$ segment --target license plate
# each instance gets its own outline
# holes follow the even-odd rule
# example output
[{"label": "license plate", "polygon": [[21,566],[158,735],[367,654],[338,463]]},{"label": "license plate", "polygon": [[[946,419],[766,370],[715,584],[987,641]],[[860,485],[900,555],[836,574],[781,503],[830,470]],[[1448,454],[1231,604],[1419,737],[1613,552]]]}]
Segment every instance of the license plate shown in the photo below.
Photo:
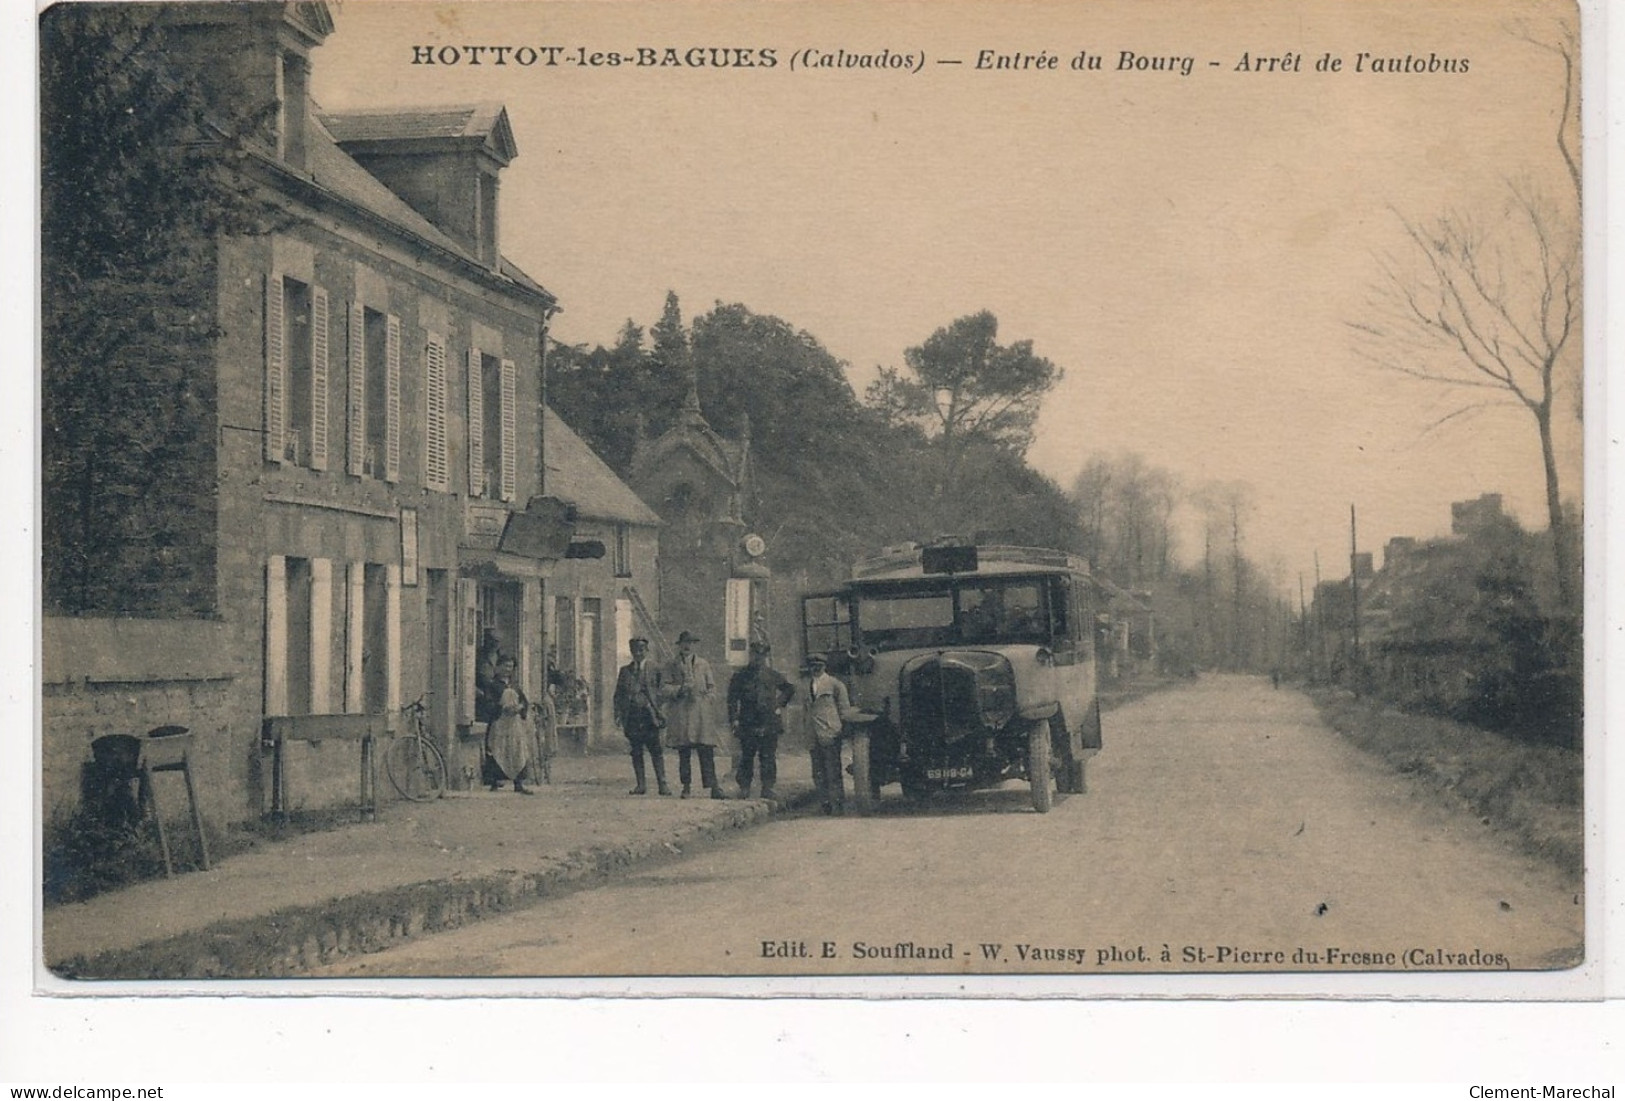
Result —
[{"label": "license plate", "polygon": [[927,779],[939,780],[972,779],[974,774],[973,769],[967,766],[956,767],[927,769],[925,774]]}]

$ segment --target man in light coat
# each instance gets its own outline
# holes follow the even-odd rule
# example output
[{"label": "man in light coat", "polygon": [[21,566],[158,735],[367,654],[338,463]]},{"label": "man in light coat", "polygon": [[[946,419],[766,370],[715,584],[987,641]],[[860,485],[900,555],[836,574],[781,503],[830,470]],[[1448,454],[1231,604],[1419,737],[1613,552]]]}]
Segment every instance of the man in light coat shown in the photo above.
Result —
[{"label": "man in light coat", "polygon": [[685,630],[677,638],[678,654],[668,665],[661,679],[661,692],[666,702],[667,744],[679,751],[680,797],[689,798],[691,786],[691,755],[699,756],[702,783],[714,799],[726,799],[717,779],[715,753],[719,740],[712,713],[716,684],[709,663],[693,652],[698,637]]},{"label": "man in light coat", "polygon": [[807,674],[797,686],[796,699],[801,706],[803,727],[812,761],[812,771],[823,814],[840,814],[844,812],[844,779],[842,771],[841,740],[843,725],[856,717],[846,686],[841,680],[827,673],[825,656],[815,653],[807,658]]}]

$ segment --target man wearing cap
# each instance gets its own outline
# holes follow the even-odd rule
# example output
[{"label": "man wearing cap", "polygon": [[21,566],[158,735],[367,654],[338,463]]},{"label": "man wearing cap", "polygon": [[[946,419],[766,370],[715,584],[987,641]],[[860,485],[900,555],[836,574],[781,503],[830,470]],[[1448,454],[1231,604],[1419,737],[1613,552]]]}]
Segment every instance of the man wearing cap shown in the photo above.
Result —
[{"label": "man wearing cap", "polygon": [[824,814],[841,814],[844,810],[844,785],[840,741],[843,725],[855,716],[845,684],[826,672],[826,660],[822,654],[814,653],[807,657],[807,677],[796,687],[796,696],[802,705],[803,725],[811,756],[813,777]]},{"label": "man wearing cap", "polygon": [[782,710],[794,696],[795,690],[791,683],[767,663],[772,647],[765,640],[750,643],[748,664],[736,672],[730,681],[727,697],[729,724],[740,746],[735,773],[741,799],[748,798],[755,760],[760,760],[761,794],[762,799],[773,799],[776,779],[776,747],[782,732]]},{"label": "man wearing cap", "polygon": [[709,789],[712,799],[724,799],[725,795],[717,780],[715,762],[715,750],[718,740],[711,712],[716,686],[709,663],[693,652],[697,637],[685,629],[677,638],[678,653],[662,674],[661,691],[665,701],[667,744],[679,750],[680,797],[689,797],[691,782],[691,754],[699,756],[702,784]]},{"label": "man wearing cap", "polygon": [[671,792],[666,780],[661,731],[666,721],[660,703],[660,670],[654,663],[647,660],[649,641],[640,637],[629,640],[631,661],[619,671],[613,697],[614,718],[628,740],[635,776],[635,786],[629,794],[642,796],[647,791],[643,754],[647,752],[654,771],[659,794],[669,796]]}]

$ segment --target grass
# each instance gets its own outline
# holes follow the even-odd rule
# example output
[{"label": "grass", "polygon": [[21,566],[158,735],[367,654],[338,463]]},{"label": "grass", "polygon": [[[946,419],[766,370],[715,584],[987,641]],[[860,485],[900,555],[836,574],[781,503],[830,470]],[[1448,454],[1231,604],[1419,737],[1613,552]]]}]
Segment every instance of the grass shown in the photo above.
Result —
[{"label": "grass", "polygon": [[[156,827],[147,818],[127,826],[108,825],[82,810],[52,814],[43,826],[43,901],[47,906],[86,900],[104,892],[164,876],[164,868]],[[293,836],[326,831],[355,823],[359,818],[354,807],[291,814],[285,823],[260,818],[221,828],[207,821],[205,827],[211,863]],[[165,816],[165,824],[176,874],[200,868],[196,837],[190,818]]]},{"label": "grass", "polygon": [[1311,689],[1323,720],[1355,744],[1426,789],[1467,809],[1525,851],[1569,875],[1580,876],[1584,870],[1583,765],[1581,752],[1572,748],[1529,742],[1447,719],[1401,712],[1378,702],[1357,699],[1343,690]]}]

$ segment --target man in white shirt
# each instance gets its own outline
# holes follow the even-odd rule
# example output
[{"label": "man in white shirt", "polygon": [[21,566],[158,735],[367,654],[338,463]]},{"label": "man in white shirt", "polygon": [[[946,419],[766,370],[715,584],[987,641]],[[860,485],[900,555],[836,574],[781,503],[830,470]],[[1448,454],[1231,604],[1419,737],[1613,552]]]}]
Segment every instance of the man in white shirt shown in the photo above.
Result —
[{"label": "man in white shirt", "polygon": [[821,809],[826,814],[844,813],[844,779],[842,771],[841,738],[843,724],[852,720],[854,714],[846,686],[841,680],[827,673],[824,655],[813,653],[807,658],[808,674],[798,683],[796,697],[802,708],[802,720],[811,755],[813,777],[818,793]]}]

